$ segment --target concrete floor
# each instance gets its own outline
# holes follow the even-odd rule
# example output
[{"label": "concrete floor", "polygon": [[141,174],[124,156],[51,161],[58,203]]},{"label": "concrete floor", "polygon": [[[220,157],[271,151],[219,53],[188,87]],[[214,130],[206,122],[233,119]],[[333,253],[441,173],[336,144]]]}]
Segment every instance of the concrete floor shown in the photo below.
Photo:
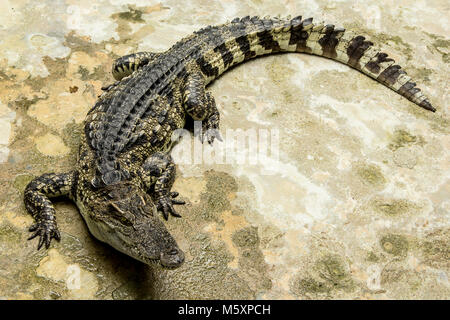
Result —
[{"label": "concrete floor", "polygon": [[[179,1],[109,0],[47,0],[38,2],[29,0],[2,0],[0,7],[0,299],[223,299],[450,299],[449,275],[450,147],[448,90],[449,76],[449,6],[447,1],[319,1],[221,1],[187,0],[181,6]],[[228,164],[179,164],[175,188],[189,204],[179,209],[183,219],[170,219],[167,225],[186,254],[186,261],[180,269],[169,270],[143,265],[97,241],[90,235],[75,206],[69,201],[57,200],[56,207],[62,242],[53,242],[49,250],[36,251],[37,241],[27,241],[27,228],[32,222],[22,203],[24,187],[33,177],[50,171],[63,172],[73,168],[84,117],[104,85],[113,81],[110,71],[112,61],[118,56],[142,50],[163,51],[191,32],[209,24],[220,24],[236,16],[254,15],[311,16],[364,34],[386,51],[415,79],[437,108],[437,113],[427,112],[362,74],[336,62],[313,56],[297,54],[270,56],[251,61],[228,72],[210,86],[222,115],[222,132],[226,139],[227,129],[262,130],[279,133],[279,157],[270,155],[255,164],[239,164],[237,153]],[[187,137],[182,141],[189,146],[193,137]]]}]

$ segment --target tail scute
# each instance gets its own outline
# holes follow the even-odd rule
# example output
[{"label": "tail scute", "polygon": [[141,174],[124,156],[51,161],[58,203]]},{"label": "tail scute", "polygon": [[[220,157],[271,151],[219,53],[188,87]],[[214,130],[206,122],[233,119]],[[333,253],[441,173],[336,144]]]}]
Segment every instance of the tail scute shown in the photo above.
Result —
[{"label": "tail scute", "polygon": [[337,46],[341,37],[346,30],[343,28],[337,28],[333,25],[326,25],[322,30],[323,35],[318,42],[322,48],[323,56],[333,59],[337,58],[336,46]]},{"label": "tail scute", "polygon": [[387,54],[382,52],[377,52],[373,58],[369,62],[368,61],[364,67],[372,73],[375,74],[379,74],[381,69],[380,63],[384,63],[389,62],[394,62],[394,60],[390,58],[389,59]]}]

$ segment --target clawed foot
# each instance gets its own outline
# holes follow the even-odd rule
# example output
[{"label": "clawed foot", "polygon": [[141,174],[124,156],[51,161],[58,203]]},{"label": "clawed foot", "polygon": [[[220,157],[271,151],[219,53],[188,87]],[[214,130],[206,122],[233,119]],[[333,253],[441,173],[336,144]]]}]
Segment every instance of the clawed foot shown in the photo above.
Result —
[{"label": "clawed foot", "polygon": [[171,192],[170,195],[161,197],[158,201],[157,204],[157,209],[161,211],[162,211],[164,219],[167,220],[169,215],[176,217],[182,217],[176,211],[173,206],[174,205],[181,205],[185,204],[185,201],[174,199],[180,194],[177,192]]},{"label": "clawed foot", "polygon": [[202,143],[206,141],[211,145],[212,145],[216,137],[220,142],[221,140],[222,143],[223,139],[218,128],[218,124],[217,124],[213,121],[204,121],[202,124],[202,129],[200,133],[200,130],[194,133],[194,135],[199,138]]},{"label": "clawed foot", "polygon": [[29,240],[33,239],[39,235],[39,241],[37,249],[38,251],[44,243],[47,250],[50,245],[52,237],[53,238],[60,242],[60,234],[55,221],[41,221],[32,225],[29,229],[30,232],[34,232],[32,236],[27,239]]},{"label": "clawed foot", "polygon": [[218,129],[212,128],[214,129],[204,129],[200,138],[202,143],[204,143],[205,139],[211,145],[212,145],[216,137],[219,141],[221,141],[222,143],[223,139]]}]

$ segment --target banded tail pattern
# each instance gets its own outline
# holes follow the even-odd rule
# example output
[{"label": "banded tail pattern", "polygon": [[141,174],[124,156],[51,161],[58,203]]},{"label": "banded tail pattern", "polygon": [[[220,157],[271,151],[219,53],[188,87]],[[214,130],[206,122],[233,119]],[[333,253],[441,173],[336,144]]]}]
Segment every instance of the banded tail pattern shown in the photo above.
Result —
[{"label": "banded tail pattern", "polygon": [[314,23],[312,18],[304,19],[300,16],[290,19],[251,17],[247,16],[241,19],[237,18],[227,24],[217,27],[209,27],[202,29],[196,33],[200,36],[207,33],[212,40],[196,61],[206,78],[208,83],[232,66],[257,56],[280,52],[295,52],[306,53],[325,57],[338,61],[358,70],[383,84],[421,107],[434,112],[436,111],[427,98],[399,65],[385,53],[376,48],[373,43],[362,36],[330,24]]},{"label": "banded tail pattern", "polygon": [[144,52],[140,52],[135,54],[124,56],[116,60],[115,61],[112,67],[112,73],[114,78],[119,81],[126,76],[130,75],[134,71],[138,70],[141,67],[147,64],[151,61],[155,59],[160,53]]}]

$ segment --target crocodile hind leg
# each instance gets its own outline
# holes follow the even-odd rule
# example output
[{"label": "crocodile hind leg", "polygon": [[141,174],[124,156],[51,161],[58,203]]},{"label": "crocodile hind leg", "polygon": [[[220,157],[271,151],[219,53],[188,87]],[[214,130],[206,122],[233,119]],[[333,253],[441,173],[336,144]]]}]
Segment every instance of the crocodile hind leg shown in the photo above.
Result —
[{"label": "crocodile hind leg", "polygon": [[176,217],[181,217],[176,211],[173,206],[175,204],[184,204],[186,202],[174,199],[178,196],[178,192],[170,192],[175,179],[176,170],[175,163],[170,155],[158,151],[146,159],[141,169],[141,177],[148,191],[153,187],[156,200],[156,205],[158,210],[162,211],[165,220],[168,220],[169,214]]},{"label": "crocodile hind leg", "polygon": [[46,248],[49,248],[52,237],[59,241],[60,237],[55,216],[55,210],[49,198],[59,196],[70,195],[73,186],[75,181],[75,171],[72,172],[59,174],[49,173],[34,179],[29,183],[25,189],[24,196],[25,207],[35,220],[35,223],[29,229],[30,232],[34,232],[28,240],[32,239],[39,236],[38,251],[44,243]]},{"label": "crocodile hind leg", "polygon": [[146,65],[157,57],[160,53],[146,52],[139,52],[120,57],[113,62],[112,69],[112,75],[117,81],[112,84],[100,88],[105,91],[109,91],[110,90],[119,84],[122,79],[130,75],[141,68]]},{"label": "crocodile hind leg", "polygon": [[196,71],[194,67],[191,67],[192,71],[188,72],[183,94],[183,100],[185,111],[196,121],[202,121],[202,132],[199,137],[203,143],[205,137],[209,144],[212,144],[215,138],[222,141],[219,131],[220,118],[220,114],[216,106],[215,100],[211,93],[205,90],[205,80],[203,75],[200,71]]}]

